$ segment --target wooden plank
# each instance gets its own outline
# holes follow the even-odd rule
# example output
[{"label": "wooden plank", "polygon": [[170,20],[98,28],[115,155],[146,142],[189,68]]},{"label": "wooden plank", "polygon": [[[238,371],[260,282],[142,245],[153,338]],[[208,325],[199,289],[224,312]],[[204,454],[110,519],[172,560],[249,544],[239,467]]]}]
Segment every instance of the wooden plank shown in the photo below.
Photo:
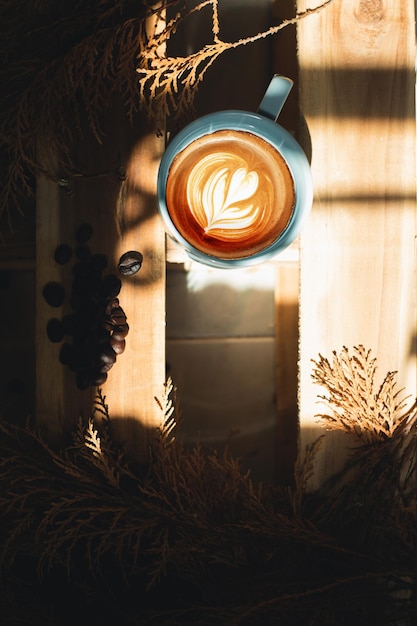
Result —
[{"label": "wooden plank", "polygon": [[[288,250],[276,257],[275,316],[276,358],[276,391],[277,423],[275,457],[275,478],[278,484],[289,484],[293,481],[294,465],[297,455],[298,427],[298,345],[299,341],[298,330],[299,306],[299,240],[297,239]],[[290,77],[294,81],[294,85],[279,117],[279,123],[294,136],[298,139],[299,115],[299,104],[297,47],[296,28],[295,24],[285,28],[274,38],[273,55],[273,72]],[[272,14],[275,25],[294,17],[296,9],[293,0],[275,0],[272,4]]]},{"label": "wooden plank", "polygon": [[276,261],[275,315],[276,355],[276,369],[277,428],[275,475],[276,481],[280,484],[290,484],[293,479],[294,464],[297,456],[298,422],[298,347],[299,339],[298,334],[299,302],[299,260],[283,262]]},{"label": "wooden plank", "polygon": [[[148,434],[161,421],[161,412],[153,396],[161,396],[165,379],[165,236],[156,209],[156,177],[160,156],[164,148],[164,138],[157,135],[156,128],[143,120],[132,129],[120,110],[116,108],[106,118],[104,143],[100,147],[90,136],[77,150],[77,157],[84,175],[68,181],[69,188],[43,178],[38,181],[37,198],[36,328],[37,422],[51,442],[61,442],[63,430],[70,428],[81,414],[85,417],[91,413],[95,390],[78,391],[74,374],[58,362],[61,344],[49,342],[46,333],[46,325],[51,316],[60,319],[71,310],[70,302],[73,264],[59,265],[54,261],[54,250],[62,242],[74,247],[74,235],[79,223],[91,223],[94,233],[88,244],[92,252],[104,254],[109,262],[104,274],[117,274],[117,264],[121,254],[129,250],[139,250],[144,256],[142,270],[135,276],[123,278],[119,301],[126,314],[130,328],[124,353],[119,356],[103,387],[118,437],[127,443],[127,451],[141,457],[148,446]],[[52,280],[65,286],[66,296],[63,306],[56,309],[48,305],[42,294],[44,286]]]},{"label": "wooden plank", "polygon": [[[382,378],[388,370],[398,370],[401,385],[412,395],[416,395],[416,274],[415,243],[416,229],[414,69],[415,55],[414,6],[405,0],[393,3],[380,0],[336,0],[325,9],[299,23],[298,37],[302,112],[306,117],[312,141],[312,165],[315,188],[315,201],[311,217],[301,239],[300,408],[301,450],[324,430],[314,417],[320,410],[316,395],[322,391],[311,382],[312,360],[320,353],[331,358],[332,351],[361,344],[371,349],[378,362],[378,370]],[[340,433],[327,434],[319,457],[312,486],[318,486],[339,467],[345,456],[346,436]],[[312,6],[311,0],[298,0],[298,11],[303,11]]]},{"label": "wooden plank", "polygon": [[0,219],[0,268],[16,270],[34,269],[35,263],[35,201],[34,197],[30,197],[22,200],[19,206],[19,211],[14,211],[9,220],[7,212],[3,213]]},{"label": "wooden plank", "polygon": [[124,443],[125,451],[133,456],[142,458],[146,454],[149,441],[153,439],[155,427],[160,424],[163,417],[155,398],[161,398],[165,376],[165,235],[160,218],[156,211],[156,180],[160,157],[164,149],[164,140],[149,130],[135,145],[131,153],[127,168],[127,177],[124,192],[125,204],[121,201],[118,208],[118,227],[119,235],[114,250],[115,261],[127,250],[139,250],[144,256],[143,266],[136,278],[123,280],[121,303],[126,313],[130,327],[125,350],[110,379],[105,390],[113,421],[117,420],[117,435]]},{"label": "wooden plank", "polygon": [[[92,252],[104,254],[108,257],[108,266],[105,272],[117,274],[117,262],[122,253],[131,249],[142,251],[144,258],[142,270],[137,276],[124,279],[120,296],[120,303],[126,314],[130,328],[125,352],[119,356],[103,388],[120,436],[134,446],[138,446],[137,430],[143,440],[143,429],[152,428],[162,416],[153,396],[160,396],[165,376],[165,287],[164,234],[155,207],[156,174],[158,161],[163,148],[163,141],[148,129],[141,128],[127,141],[127,134],[119,133],[101,150],[91,144],[83,149],[86,167],[90,169],[91,177],[72,181],[72,196],[67,196],[52,181],[40,180],[38,187],[37,268],[37,419],[49,438],[55,439],[61,435],[61,422],[69,427],[80,414],[88,415],[91,411],[94,390],[80,391],[76,388],[74,374],[58,363],[60,345],[51,343],[47,338],[45,330],[48,319],[70,312],[69,296],[61,310],[53,312],[42,296],[43,286],[50,281],[59,281],[70,295],[72,276],[70,266],[60,266],[53,261],[54,249],[61,243],[74,244],[74,234],[78,225],[87,222],[93,226],[94,234],[91,243]],[[126,179],[121,183],[114,172],[120,167],[126,168]],[[110,172],[104,176],[94,176],[93,166],[96,172]],[[120,160],[115,162],[114,154],[119,154]]]}]

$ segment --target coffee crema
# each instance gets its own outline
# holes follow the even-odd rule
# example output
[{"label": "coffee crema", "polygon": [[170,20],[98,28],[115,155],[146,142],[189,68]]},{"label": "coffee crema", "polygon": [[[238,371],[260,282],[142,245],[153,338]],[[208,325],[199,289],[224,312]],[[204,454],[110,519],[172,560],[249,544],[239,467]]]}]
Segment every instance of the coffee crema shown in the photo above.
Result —
[{"label": "coffee crema", "polygon": [[197,139],[176,155],[171,163],[166,186],[166,204],[171,219],[179,233],[193,246],[204,253],[224,259],[243,258],[254,254],[271,245],[288,225],[295,203],[294,182],[284,159],[274,147],[265,140],[247,131],[220,130]]}]

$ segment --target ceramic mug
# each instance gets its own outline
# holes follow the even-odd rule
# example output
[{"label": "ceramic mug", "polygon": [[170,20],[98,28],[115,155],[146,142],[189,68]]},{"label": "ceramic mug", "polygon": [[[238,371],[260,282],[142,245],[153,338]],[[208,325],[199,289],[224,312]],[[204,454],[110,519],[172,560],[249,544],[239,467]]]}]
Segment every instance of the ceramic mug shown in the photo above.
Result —
[{"label": "ceramic mug", "polygon": [[206,115],[192,122],[176,135],[166,148],[159,167],[157,184],[158,208],[168,235],[181,245],[191,259],[216,268],[241,268],[271,259],[292,243],[300,232],[312,205],[313,189],[310,166],[303,150],[291,135],[275,122],[293,85],[290,79],[275,74],[256,113],[237,110],[222,111]]}]

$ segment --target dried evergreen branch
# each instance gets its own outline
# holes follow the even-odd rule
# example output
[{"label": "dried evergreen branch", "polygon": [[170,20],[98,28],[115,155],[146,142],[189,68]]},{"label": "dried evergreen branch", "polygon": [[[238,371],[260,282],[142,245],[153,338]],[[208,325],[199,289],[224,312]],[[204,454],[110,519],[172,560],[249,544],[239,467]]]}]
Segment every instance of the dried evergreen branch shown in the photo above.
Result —
[{"label": "dried evergreen branch", "polygon": [[148,467],[129,467],[111,436],[111,419],[105,398],[100,392],[92,418],[76,426],[73,444],[61,451],[53,450],[32,430],[0,421],[0,597],[9,624],[25,624],[25,617],[15,610],[20,593],[38,597],[37,614],[51,616],[50,626],[69,623],[61,608],[62,596],[75,607],[73,621],[90,609],[97,623],[176,625],[283,624],[299,626],[316,623],[330,626],[357,623],[391,624],[402,619],[414,624],[417,618],[417,541],[416,480],[417,406],[396,416],[401,403],[392,378],[378,388],[375,384],[376,362],[362,346],[350,353],[345,349],[330,362],[320,357],[316,364],[315,379],[329,390],[328,400],[343,417],[343,403],[349,416],[337,421],[356,437],[351,410],[363,407],[366,389],[372,404],[380,408],[374,415],[381,421],[370,437],[360,440],[337,482],[325,485],[315,493],[306,489],[321,440],[311,445],[296,471],[295,488],[266,487],[252,482],[249,474],[241,471],[239,462],[226,451],[219,453],[200,446],[187,449],[174,437],[176,420],[170,381],[159,403],[166,423],[156,434]]},{"label": "dried evergreen branch", "polygon": [[388,372],[379,388],[376,389],[375,379],[376,369],[376,359],[371,357],[371,352],[360,345],[355,347],[352,356],[345,346],[339,355],[334,350],[332,362],[320,355],[319,361],[313,361],[315,366],[312,376],[313,380],[327,389],[328,395],[319,396],[331,409],[331,413],[319,414],[318,417],[325,420],[329,429],[342,429],[351,434],[360,442],[367,443],[382,441],[393,436],[394,432],[405,421],[403,412],[408,398],[403,395],[404,389],[397,389],[396,372]]},{"label": "dried evergreen branch", "polygon": [[168,378],[163,391],[162,399],[155,398],[155,399],[163,414],[163,423],[159,430],[160,437],[161,441],[169,445],[171,443],[176,439],[176,430],[178,426],[178,418],[179,414],[176,397],[176,389],[175,389],[171,378]]},{"label": "dried evergreen branch", "polygon": [[[327,0],[316,7],[298,14],[293,18],[285,20],[281,23],[255,35],[243,38],[233,42],[228,42],[221,40],[218,16],[218,6],[216,0],[209,0],[202,3],[184,15],[178,14],[160,33],[150,36],[140,53],[137,71],[139,75],[140,96],[142,105],[147,108],[149,114],[161,119],[173,113],[178,118],[185,117],[193,105],[195,94],[209,67],[226,51],[251,44],[276,34],[289,25],[296,23],[312,14],[317,13],[331,4],[335,0]],[[161,44],[169,40],[177,28],[179,20],[184,21],[196,10],[200,10],[208,4],[212,4],[212,21],[213,43],[206,45],[196,52],[184,57],[171,57],[161,54]]]},{"label": "dried evergreen branch", "polygon": [[324,503],[322,508],[316,511],[320,524],[332,532],[345,533],[349,527],[350,542],[357,541],[365,547],[371,546],[374,557],[391,554],[393,558],[402,551],[410,550],[416,539],[416,532],[417,424],[417,402],[406,411],[406,400],[402,390],[397,390],[396,373],[388,371],[380,387],[376,383],[376,359],[371,357],[371,351],[359,345],[350,352],[345,346],[338,355],[334,350],[332,362],[320,355],[319,361],[314,361],[313,380],[327,390],[327,395],[319,396],[332,411],[318,416],[326,421],[329,429],[342,429],[353,438],[355,446],[340,475],[329,480],[328,494],[334,504],[332,508]]},{"label": "dried evergreen branch", "polygon": [[97,140],[101,141],[100,114],[116,93],[127,106],[127,115],[132,115],[139,107],[135,68],[141,24],[153,13],[156,0],[138,2],[134,0],[102,0],[92,3],[79,0],[66,0],[58,6],[51,0],[45,0],[28,4],[22,0],[7,0],[0,5],[0,17],[5,34],[0,43],[0,81],[4,87],[0,95],[2,118],[0,125],[1,183],[0,212],[18,209],[21,197],[33,191],[34,176],[44,174],[56,180],[65,172],[77,170],[71,158],[72,142],[82,135],[83,127],[88,126]]},{"label": "dried evergreen branch", "polygon": [[295,487],[292,493],[292,507],[295,515],[298,517],[302,516],[303,511],[302,509],[308,489],[308,484],[314,473],[314,463],[319,450],[323,442],[324,436],[321,436],[311,444],[307,446],[302,459],[299,456],[295,465],[294,477]]},{"label": "dried evergreen branch", "polygon": [[[217,0],[204,0],[194,7],[188,9],[185,0],[160,1],[156,0],[100,0],[93,2],[78,0],[65,0],[58,5],[52,0],[40,0],[29,4],[24,0],[5,0],[0,6],[0,21],[4,25],[0,48],[0,81],[4,87],[0,95],[2,118],[0,122],[0,215],[6,212],[11,228],[13,211],[20,210],[22,196],[28,196],[33,192],[35,178],[41,174],[57,181],[63,176],[83,173],[73,159],[72,149],[74,142],[88,127],[99,143],[103,139],[99,116],[116,95],[126,106],[126,115],[132,119],[141,107],[158,119],[174,113],[181,117],[192,108],[195,93],[208,68],[226,51],[278,33],[281,29],[326,7],[335,0],[327,0],[318,6],[261,33],[232,43],[221,41]],[[212,8],[213,43],[184,58],[165,57],[166,43],[174,36],[179,24],[209,4]],[[178,8],[178,14],[161,29],[163,11],[169,7]],[[150,17],[154,22],[156,27],[150,27]]]},{"label": "dried evergreen branch", "polygon": [[[387,488],[394,455],[385,456],[384,480],[371,492],[370,479],[381,479],[377,468],[383,457],[375,455],[375,446],[364,446],[360,482],[356,477],[344,491],[310,494],[305,491],[319,443],[315,444],[297,471],[296,489],[256,486],[231,455],[201,448],[185,449],[174,437],[170,381],[159,403],[167,422],[155,435],[155,443],[148,467],[131,469],[111,439],[111,420],[104,396],[100,393],[91,419],[76,426],[73,445],[59,452],[51,450],[33,430],[0,422],[0,536],[1,598],[11,615],[20,593],[34,595],[34,589],[46,589],[36,613],[55,617],[50,626],[60,626],[62,595],[74,605],[77,616],[90,610],[96,621],[115,620],[124,624],[188,625],[278,623],[298,626],[305,623],[335,625],[356,623],[366,609],[368,623],[385,624],[405,616],[411,620],[417,616],[415,490],[412,473],[407,475],[407,500],[401,505],[388,493],[382,499],[378,490]],[[415,416],[410,412],[407,419],[407,436],[416,437]],[[411,445],[401,448],[406,463],[411,463]],[[397,442],[395,436],[380,443],[379,449]],[[386,530],[383,535],[380,530],[382,512]],[[401,603],[395,598],[394,591],[404,594]],[[363,498],[358,515],[358,497]],[[60,579],[59,600],[55,600]]]}]

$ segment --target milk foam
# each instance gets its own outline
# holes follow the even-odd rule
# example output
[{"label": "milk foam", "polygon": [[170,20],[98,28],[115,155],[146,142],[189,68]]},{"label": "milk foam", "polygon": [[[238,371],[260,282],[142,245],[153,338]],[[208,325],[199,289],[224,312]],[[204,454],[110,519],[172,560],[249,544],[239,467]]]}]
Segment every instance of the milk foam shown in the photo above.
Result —
[{"label": "milk foam", "polygon": [[187,184],[187,201],[195,220],[204,231],[212,236],[220,236],[224,239],[240,238],[245,230],[250,231],[259,219],[261,209],[257,202],[256,193],[258,189],[260,179],[257,172],[249,169],[249,165],[242,159],[225,152],[219,152],[214,154],[210,154],[198,161],[190,172]]},{"label": "milk foam", "polygon": [[284,160],[277,150],[264,139],[245,131],[220,130],[195,140],[176,155],[171,164],[166,187],[167,208],[173,223],[181,235],[196,248],[206,253],[224,258],[241,258],[255,253],[273,243],[288,223],[294,206],[294,187],[292,177]]}]

